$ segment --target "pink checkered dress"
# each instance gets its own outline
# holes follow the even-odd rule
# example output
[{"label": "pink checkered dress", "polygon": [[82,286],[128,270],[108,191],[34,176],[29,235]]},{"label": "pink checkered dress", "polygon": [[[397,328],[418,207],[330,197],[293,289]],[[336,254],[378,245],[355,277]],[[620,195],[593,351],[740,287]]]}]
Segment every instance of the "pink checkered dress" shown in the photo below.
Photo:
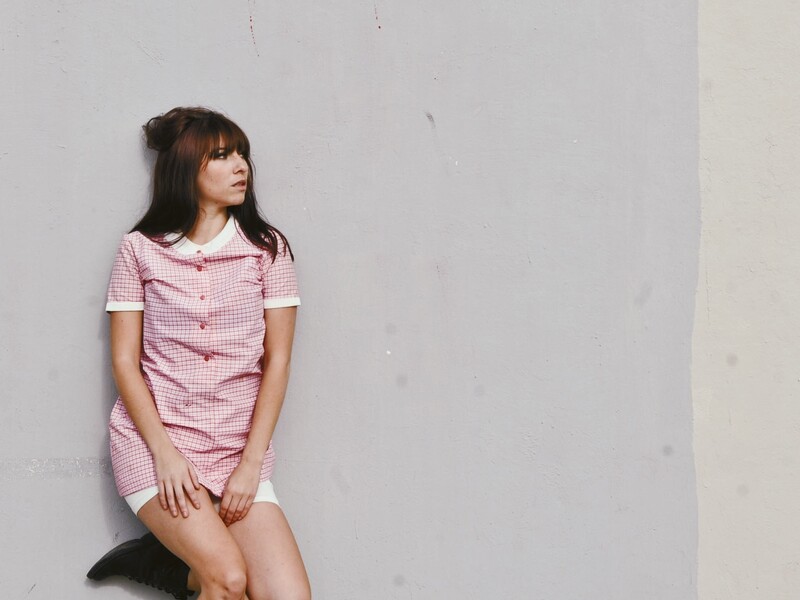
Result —
[{"label": "pink checkered dress", "polygon": [[[274,263],[268,253],[249,242],[230,217],[222,232],[206,245],[196,245],[187,238],[170,247],[163,247],[138,232],[125,235],[118,249],[111,275],[106,311],[144,311],[141,370],[167,432],[176,447],[195,466],[200,483],[220,497],[229,475],[239,462],[250,429],[252,414],[261,379],[265,328],[264,309],[300,305],[293,262],[282,246]],[[111,414],[109,427],[112,464],[118,490],[122,497],[157,484],[152,455],[118,397]],[[270,443],[262,465],[261,481],[271,478],[275,453]]]}]

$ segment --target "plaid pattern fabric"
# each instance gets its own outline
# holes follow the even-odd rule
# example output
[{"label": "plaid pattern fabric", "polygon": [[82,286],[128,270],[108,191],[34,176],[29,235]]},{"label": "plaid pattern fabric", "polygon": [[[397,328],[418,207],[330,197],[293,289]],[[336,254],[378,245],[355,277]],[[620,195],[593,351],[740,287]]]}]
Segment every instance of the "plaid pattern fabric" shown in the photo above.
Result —
[{"label": "plaid pattern fabric", "polygon": [[[123,236],[112,269],[106,311],[144,310],[141,370],[167,432],[176,447],[195,467],[201,484],[220,497],[228,477],[239,462],[250,429],[252,414],[261,379],[265,328],[264,309],[300,305],[293,263],[282,244],[274,263],[268,253],[249,242],[231,217],[222,232],[207,244],[200,246],[185,238],[171,247],[164,247],[137,232]],[[109,427],[112,464],[118,491],[123,496],[157,484],[152,455],[118,397],[111,414]],[[274,465],[274,451],[270,443],[262,466],[261,481],[269,480]]]}]

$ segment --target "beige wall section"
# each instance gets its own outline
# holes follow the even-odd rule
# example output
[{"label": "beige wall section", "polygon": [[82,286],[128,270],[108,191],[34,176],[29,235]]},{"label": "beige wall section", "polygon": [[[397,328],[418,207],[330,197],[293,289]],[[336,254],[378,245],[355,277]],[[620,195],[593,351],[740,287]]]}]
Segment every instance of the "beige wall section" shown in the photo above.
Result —
[{"label": "beige wall section", "polygon": [[700,109],[700,173],[703,223],[693,349],[693,389],[695,413],[695,450],[698,484],[699,520],[699,600],[771,600],[797,598],[800,580],[800,135],[800,6],[793,0],[700,0],[699,25]]}]

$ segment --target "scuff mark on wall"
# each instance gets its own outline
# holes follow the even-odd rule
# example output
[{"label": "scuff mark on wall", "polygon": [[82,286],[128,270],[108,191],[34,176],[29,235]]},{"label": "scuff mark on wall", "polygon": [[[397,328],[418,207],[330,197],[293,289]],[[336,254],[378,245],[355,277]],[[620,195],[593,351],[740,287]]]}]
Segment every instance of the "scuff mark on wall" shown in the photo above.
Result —
[{"label": "scuff mark on wall", "polygon": [[136,40],[137,47],[149,58],[161,67],[163,64],[163,58],[155,52],[147,48],[140,40]]},{"label": "scuff mark on wall", "polygon": [[434,148],[437,154],[445,159],[444,163],[444,168],[447,175],[451,175],[450,163],[457,167],[459,163],[452,155],[444,153],[440,146],[436,129],[436,123],[432,113],[428,111],[423,111],[426,117],[433,133]]},{"label": "scuff mark on wall", "polygon": [[110,460],[88,457],[78,457],[76,458],[22,458],[14,460],[6,460],[0,461],[0,481],[14,481],[24,479],[61,479],[90,478],[111,475]]},{"label": "scuff mark on wall", "polygon": [[436,124],[434,119],[431,113],[429,112],[425,112],[427,118],[433,130],[434,129],[436,128]]},{"label": "scuff mark on wall", "polygon": [[377,5],[375,2],[373,5],[376,24],[378,29],[382,29],[381,25],[379,21],[379,18],[377,10]]},{"label": "scuff mark on wall", "polygon": [[254,30],[254,20],[255,4],[255,0],[248,0],[249,16],[249,26],[252,40],[257,56],[261,57],[257,46]]}]

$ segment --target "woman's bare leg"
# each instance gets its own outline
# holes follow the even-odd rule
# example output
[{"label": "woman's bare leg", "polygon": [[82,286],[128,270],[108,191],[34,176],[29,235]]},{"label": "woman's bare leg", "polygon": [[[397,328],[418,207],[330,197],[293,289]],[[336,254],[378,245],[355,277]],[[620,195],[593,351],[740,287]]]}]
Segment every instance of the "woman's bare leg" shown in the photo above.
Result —
[{"label": "woman's bare leg", "polygon": [[201,508],[196,510],[189,503],[189,517],[175,517],[161,508],[157,497],[150,500],[139,510],[138,517],[159,540],[174,554],[183,560],[191,569],[189,579],[195,588],[199,583],[200,593],[198,600],[241,600],[245,599],[246,579],[246,563],[236,541],[219,517],[207,491],[202,488],[198,492]]},{"label": "woman's bare leg", "polygon": [[236,541],[247,565],[247,592],[249,600],[310,600],[311,596],[310,585],[300,553],[291,529],[280,507],[272,502],[259,502],[253,504],[245,518],[230,525],[227,529]]}]

